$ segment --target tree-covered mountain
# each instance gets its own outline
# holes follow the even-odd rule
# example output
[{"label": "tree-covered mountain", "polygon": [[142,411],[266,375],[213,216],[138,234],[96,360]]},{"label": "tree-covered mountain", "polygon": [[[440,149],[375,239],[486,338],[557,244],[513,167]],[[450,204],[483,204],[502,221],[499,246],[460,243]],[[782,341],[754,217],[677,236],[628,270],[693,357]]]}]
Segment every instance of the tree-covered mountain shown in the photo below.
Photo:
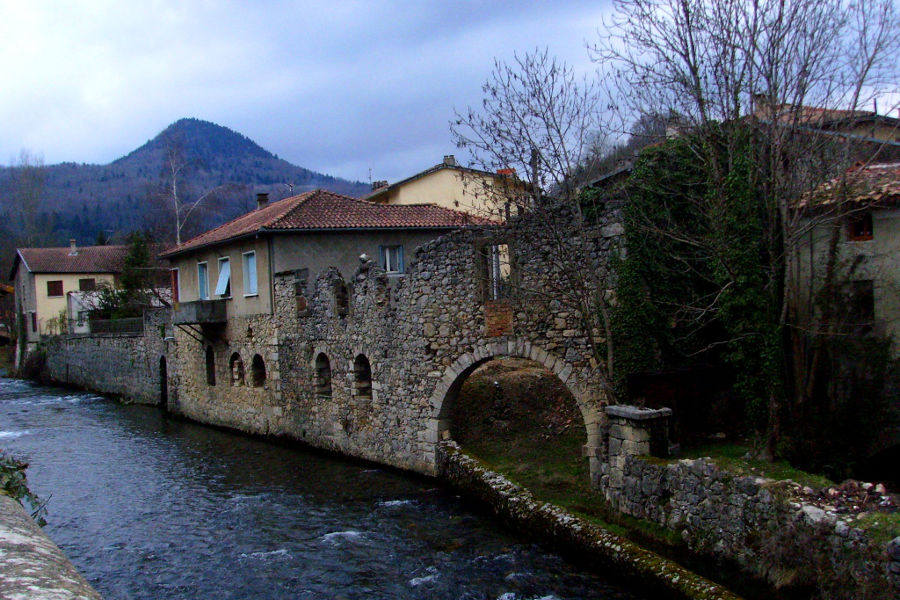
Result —
[{"label": "tree-covered mountain", "polygon": [[205,194],[205,199],[191,215],[182,233],[183,238],[216,225],[251,209],[255,204],[254,193],[267,191],[273,200],[316,188],[322,188],[352,196],[361,196],[369,190],[366,185],[337,178],[294,165],[267,151],[245,136],[214,123],[192,118],[179,120],[137,149],[107,165],[66,163],[44,166],[23,160],[21,165],[0,168],[0,213],[6,233],[20,245],[63,245],[72,237],[82,245],[93,244],[99,235],[118,240],[134,230],[147,230],[164,242],[174,240],[173,173],[179,200],[188,205]]}]

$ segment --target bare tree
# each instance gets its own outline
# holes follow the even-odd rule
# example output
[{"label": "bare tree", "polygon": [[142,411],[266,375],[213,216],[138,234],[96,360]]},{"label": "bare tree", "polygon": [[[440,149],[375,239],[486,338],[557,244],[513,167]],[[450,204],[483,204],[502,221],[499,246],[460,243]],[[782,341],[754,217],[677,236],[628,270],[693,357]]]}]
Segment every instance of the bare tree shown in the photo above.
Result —
[{"label": "bare tree", "polygon": [[[578,182],[573,177],[584,164],[601,128],[601,123],[596,85],[586,78],[578,78],[572,68],[554,58],[546,49],[515,56],[512,63],[496,61],[491,76],[482,86],[484,96],[480,108],[457,112],[450,128],[457,146],[469,150],[478,168],[507,174],[507,186],[486,183],[480,193],[492,204],[515,203],[526,218],[536,220],[552,254],[549,258],[564,283],[553,295],[562,297],[566,310],[581,316],[583,330],[589,339],[601,380],[605,382],[610,401],[614,401],[611,382],[614,365],[614,354],[610,332],[608,265],[597,250],[600,239],[596,206],[589,206],[579,193]],[[541,290],[528,289],[520,282],[520,294],[541,294]],[[543,246],[535,240],[529,240],[529,248]]]},{"label": "bare tree", "polygon": [[45,169],[42,157],[23,149],[12,171],[15,184],[15,192],[13,198],[13,208],[17,231],[16,240],[19,245],[32,246],[40,241],[41,234],[38,224],[38,215],[43,202],[43,198],[45,178]]},{"label": "bare tree", "polygon": [[164,139],[163,173],[164,187],[160,197],[174,221],[174,235],[175,243],[180,245],[182,241],[182,233],[194,212],[215,210],[210,204],[221,195],[246,187],[233,183],[226,183],[201,192],[195,196],[190,195],[188,177],[191,171],[197,167],[197,161],[187,156],[182,140],[175,136],[166,135]]},{"label": "bare tree", "polygon": [[[781,366],[767,375],[769,453],[778,441],[782,413],[795,413],[814,389],[819,340],[810,333],[829,331],[830,311],[801,310],[800,304],[812,302],[815,295],[803,292],[798,254],[804,239],[815,226],[830,225],[835,241],[847,212],[860,207],[839,201],[814,215],[797,209],[797,202],[830,176],[844,172],[851,160],[878,156],[869,146],[863,153],[851,134],[853,116],[896,82],[897,20],[890,0],[856,3],[835,0],[802,0],[797,2],[726,0],[617,0],[611,22],[591,49],[622,109],[634,115],[678,113],[703,173],[706,196],[696,199],[708,223],[691,233],[681,230],[667,233],[706,250],[724,276],[718,282],[720,290],[686,312],[709,319],[721,313],[723,300],[747,283],[721,239],[722,228],[721,209],[730,205],[736,176],[758,203],[761,234],[760,258],[754,273],[766,298],[757,308],[769,317],[754,330],[732,331],[734,341],[740,336],[761,340],[760,351],[781,354]],[[828,269],[825,285],[833,285],[838,269]],[[833,245],[830,261],[836,262],[837,244]]]}]

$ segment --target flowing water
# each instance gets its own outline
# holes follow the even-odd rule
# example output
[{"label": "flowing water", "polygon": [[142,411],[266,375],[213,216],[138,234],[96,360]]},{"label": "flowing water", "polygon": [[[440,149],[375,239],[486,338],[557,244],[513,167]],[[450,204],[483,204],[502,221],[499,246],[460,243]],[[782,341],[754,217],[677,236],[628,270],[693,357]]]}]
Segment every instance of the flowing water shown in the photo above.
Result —
[{"label": "flowing water", "polygon": [[635,600],[639,597],[600,576],[579,570],[553,554],[510,534],[431,481],[171,419],[152,407],[122,405],[101,397],[0,378],[0,447],[29,461],[28,477],[32,489],[50,503],[46,531],[106,599],[250,598],[333,599],[474,599],[507,600],[590,598]]}]

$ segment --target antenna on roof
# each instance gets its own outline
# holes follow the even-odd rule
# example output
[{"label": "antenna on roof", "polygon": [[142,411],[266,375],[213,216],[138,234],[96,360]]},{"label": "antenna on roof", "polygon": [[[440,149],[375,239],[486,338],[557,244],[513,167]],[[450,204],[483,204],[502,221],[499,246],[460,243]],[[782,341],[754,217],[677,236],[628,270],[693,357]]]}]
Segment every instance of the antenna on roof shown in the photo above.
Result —
[{"label": "antenna on roof", "polygon": [[368,178],[370,186],[371,188],[372,180],[372,169],[370,166],[368,169]]}]

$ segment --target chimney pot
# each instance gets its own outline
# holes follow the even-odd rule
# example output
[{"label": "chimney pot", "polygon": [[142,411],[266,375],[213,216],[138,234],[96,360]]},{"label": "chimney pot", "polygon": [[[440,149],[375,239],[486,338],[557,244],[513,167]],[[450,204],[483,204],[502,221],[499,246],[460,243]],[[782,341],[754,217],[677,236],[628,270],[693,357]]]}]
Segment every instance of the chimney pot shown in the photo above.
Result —
[{"label": "chimney pot", "polygon": [[256,197],[257,201],[257,210],[264,208],[269,203],[269,197],[268,193],[264,192],[262,193],[257,193]]},{"label": "chimney pot", "polygon": [[457,166],[457,163],[454,155],[444,155],[443,160],[443,164],[447,166]]},{"label": "chimney pot", "polygon": [[70,251],[69,256],[73,256],[78,254],[77,250],[76,241],[75,239],[71,239],[69,240],[70,244]]}]

